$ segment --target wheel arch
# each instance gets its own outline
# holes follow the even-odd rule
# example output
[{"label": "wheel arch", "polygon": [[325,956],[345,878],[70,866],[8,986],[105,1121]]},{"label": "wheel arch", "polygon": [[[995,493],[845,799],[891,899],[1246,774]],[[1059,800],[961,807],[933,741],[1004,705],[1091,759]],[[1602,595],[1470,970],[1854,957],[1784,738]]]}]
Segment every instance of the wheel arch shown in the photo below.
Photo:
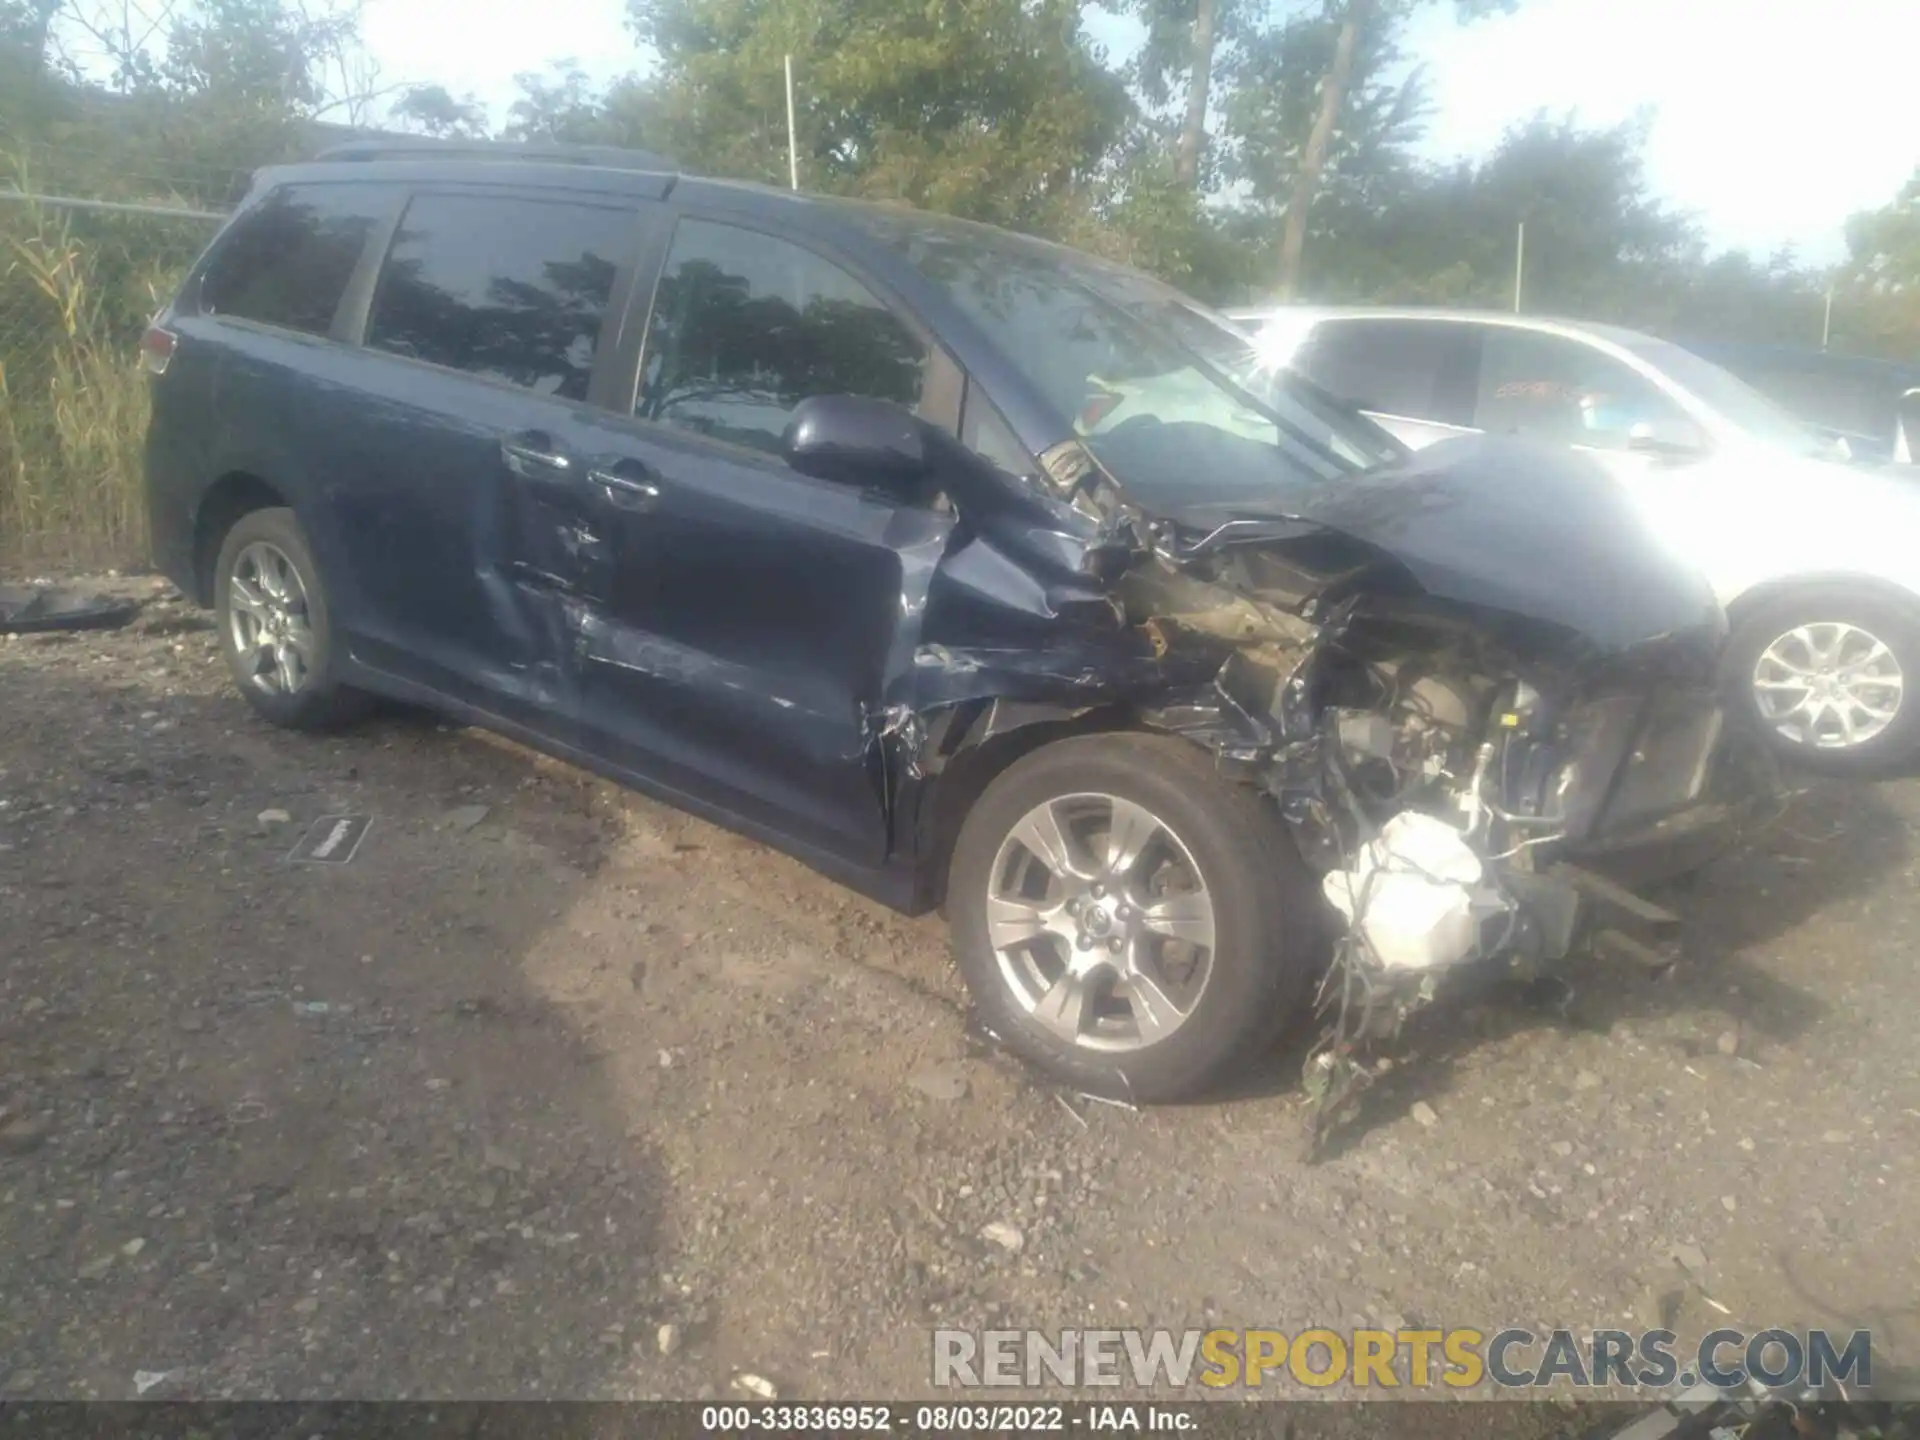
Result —
[{"label": "wheel arch", "polygon": [[1868,595],[1899,606],[1920,621],[1920,592],[1880,576],[1846,571],[1819,571],[1769,579],[1751,587],[1726,604],[1729,628],[1736,632],[1756,614],[1775,602],[1804,592],[1845,590]]},{"label": "wheel arch", "polygon": [[230,470],[216,479],[204,492],[195,510],[193,560],[194,598],[202,607],[214,604],[214,567],[226,535],[243,516],[261,509],[283,507],[289,503],[282,491],[262,476],[247,470]]},{"label": "wheel arch", "polygon": [[962,826],[975,803],[996,778],[1021,759],[1053,743],[1076,736],[1133,731],[1150,732],[1137,711],[1125,706],[1105,706],[1090,709],[991,701],[954,717],[945,741],[949,748],[933,774],[928,802],[921,811],[919,852],[920,898],[917,910],[944,907],[949,868]]},{"label": "wheel arch", "polygon": [[957,715],[946,739],[946,757],[932,773],[929,802],[921,808],[919,857],[920,893],[916,911],[944,907],[948,874],[959,833],[976,801],[1001,774],[1028,755],[1060,741],[1089,735],[1139,733],[1180,739],[1206,753],[1208,747],[1198,739],[1152,722],[1150,712],[1125,703],[1086,708],[989,700],[969,714]]}]

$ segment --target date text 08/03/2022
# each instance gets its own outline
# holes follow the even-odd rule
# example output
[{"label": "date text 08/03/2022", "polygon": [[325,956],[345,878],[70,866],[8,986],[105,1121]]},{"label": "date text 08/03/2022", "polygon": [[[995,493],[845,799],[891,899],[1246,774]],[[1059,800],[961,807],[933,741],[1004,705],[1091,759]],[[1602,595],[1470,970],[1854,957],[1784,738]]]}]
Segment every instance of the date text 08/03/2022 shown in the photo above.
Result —
[{"label": "date text 08/03/2022", "polygon": [[937,1434],[968,1433],[1024,1435],[1073,1432],[1189,1434],[1198,1430],[1198,1418],[1192,1409],[1158,1404],[1103,1403],[1006,1405],[1002,1404],[896,1404],[862,1405],[807,1404],[717,1405],[703,1407],[699,1420],[703,1433],[916,1433]]}]

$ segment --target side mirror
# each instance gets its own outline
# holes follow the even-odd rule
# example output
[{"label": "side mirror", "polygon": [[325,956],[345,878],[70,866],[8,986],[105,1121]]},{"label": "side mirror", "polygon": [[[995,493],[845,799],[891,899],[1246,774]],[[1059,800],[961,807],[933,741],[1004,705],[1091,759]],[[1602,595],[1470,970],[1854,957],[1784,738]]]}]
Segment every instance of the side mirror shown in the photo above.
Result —
[{"label": "side mirror", "polygon": [[1628,449],[1674,456],[1699,454],[1708,448],[1705,434],[1690,421],[1675,417],[1635,422],[1628,431]]},{"label": "side mirror", "polygon": [[1894,460],[1898,463],[1909,464],[1920,463],[1920,387],[1905,392],[1898,403]]},{"label": "side mirror", "polygon": [[891,402],[846,394],[805,398],[796,408],[782,438],[783,455],[794,469],[816,478],[863,487],[893,490],[911,490],[924,479],[928,463],[922,422],[901,406]]}]

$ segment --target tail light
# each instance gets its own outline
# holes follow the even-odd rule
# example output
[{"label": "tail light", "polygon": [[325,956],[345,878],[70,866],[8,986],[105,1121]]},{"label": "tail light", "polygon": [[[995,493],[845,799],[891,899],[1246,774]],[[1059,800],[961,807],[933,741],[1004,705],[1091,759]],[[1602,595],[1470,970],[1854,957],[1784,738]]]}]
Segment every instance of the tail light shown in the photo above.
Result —
[{"label": "tail light", "polygon": [[149,373],[157,376],[165,373],[179,342],[178,334],[164,328],[156,323],[149,326],[145,332],[140,343],[141,364]]}]

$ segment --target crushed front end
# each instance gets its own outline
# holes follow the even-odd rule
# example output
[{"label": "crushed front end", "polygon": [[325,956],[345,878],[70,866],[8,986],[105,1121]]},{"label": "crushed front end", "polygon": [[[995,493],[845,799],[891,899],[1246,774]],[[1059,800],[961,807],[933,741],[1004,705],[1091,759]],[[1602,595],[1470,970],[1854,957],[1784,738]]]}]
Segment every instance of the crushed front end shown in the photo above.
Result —
[{"label": "crushed front end", "polygon": [[[1468,467],[1401,484],[1397,511],[1353,506],[1337,520],[1235,518],[1204,532],[1172,522],[1151,526],[1156,548],[1119,586],[1127,614],[1150,629],[1170,655],[1210,647],[1221,663],[1210,686],[1157,707],[1148,723],[1186,735],[1274,798],[1321,884],[1338,934],[1318,1002],[1323,1031],[1307,1062],[1307,1089],[1319,1102],[1317,1131],[1368,1078],[1367,1047],[1396,1036],[1412,1012],[1494,975],[1553,981],[1571,957],[1604,950],[1657,971],[1678,956],[1679,917],[1640,894],[1641,887],[1690,872],[1739,842],[1779,803],[1778,784],[1765,750],[1729,724],[1715,681],[1726,620],[1701,583],[1621,524],[1579,530],[1582,565],[1489,555],[1487,571],[1461,565],[1473,527],[1496,509],[1482,473]],[[1428,502],[1421,527],[1387,545],[1367,528],[1377,514],[1419,514],[1422,493]]]},{"label": "crushed front end", "polygon": [[[1307,854],[1317,855],[1340,931],[1319,999],[1323,1030],[1305,1070],[1309,1093],[1319,1101],[1316,1132],[1371,1073],[1364,1058],[1367,1043],[1395,1037],[1411,1013],[1494,972],[1522,981],[1564,982],[1561,968],[1575,955],[1603,951],[1657,972],[1678,958],[1680,917],[1639,893],[1639,887],[1695,870],[1751,833],[1778,796],[1767,752],[1729,729],[1713,681],[1714,647],[1706,633],[1651,642],[1630,659],[1541,668],[1521,659],[1414,677],[1404,693],[1394,693],[1409,662],[1403,655],[1364,668],[1384,689],[1382,705],[1365,708],[1350,694],[1322,710],[1314,733],[1278,782],[1280,800]],[[1352,629],[1340,644],[1316,652],[1314,664],[1352,651]]]},{"label": "crushed front end", "polygon": [[[1547,978],[1588,949],[1605,949],[1657,969],[1674,959],[1679,918],[1639,893],[1647,883],[1685,873],[1740,841],[1780,798],[1763,750],[1729,725],[1716,686],[1727,620],[1703,579],[1659,549],[1603,473],[1562,451],[1450,445],[1316,489],[1179,504],[1122,490],[1083,445],[1068,443],[1043,456],[1047,486],[1018,492],[965,455],[953,460],[962,539],[943,562],[916,655],[913,698],[883,735],[916,738],[896,772],[899,814],[926,817],[915,797],[967,748],[1026,724],[1145,729],[1181,737],[1209,752],[1223,774],[1270,796],[1322,891],[1335,936],[1318,1004],[1323,1033],[1307,1064],[1307,1090],[1319,1100],[1315,1133],[1369,1077],[1368,1047],[1395,1037],[1412,1012],[1490,977]],[[978,616],[1018,602],[1048,637],[1038,649],[981,646]],[[1012,567],[1033,580],[1023,591],[998,581]]]}]

